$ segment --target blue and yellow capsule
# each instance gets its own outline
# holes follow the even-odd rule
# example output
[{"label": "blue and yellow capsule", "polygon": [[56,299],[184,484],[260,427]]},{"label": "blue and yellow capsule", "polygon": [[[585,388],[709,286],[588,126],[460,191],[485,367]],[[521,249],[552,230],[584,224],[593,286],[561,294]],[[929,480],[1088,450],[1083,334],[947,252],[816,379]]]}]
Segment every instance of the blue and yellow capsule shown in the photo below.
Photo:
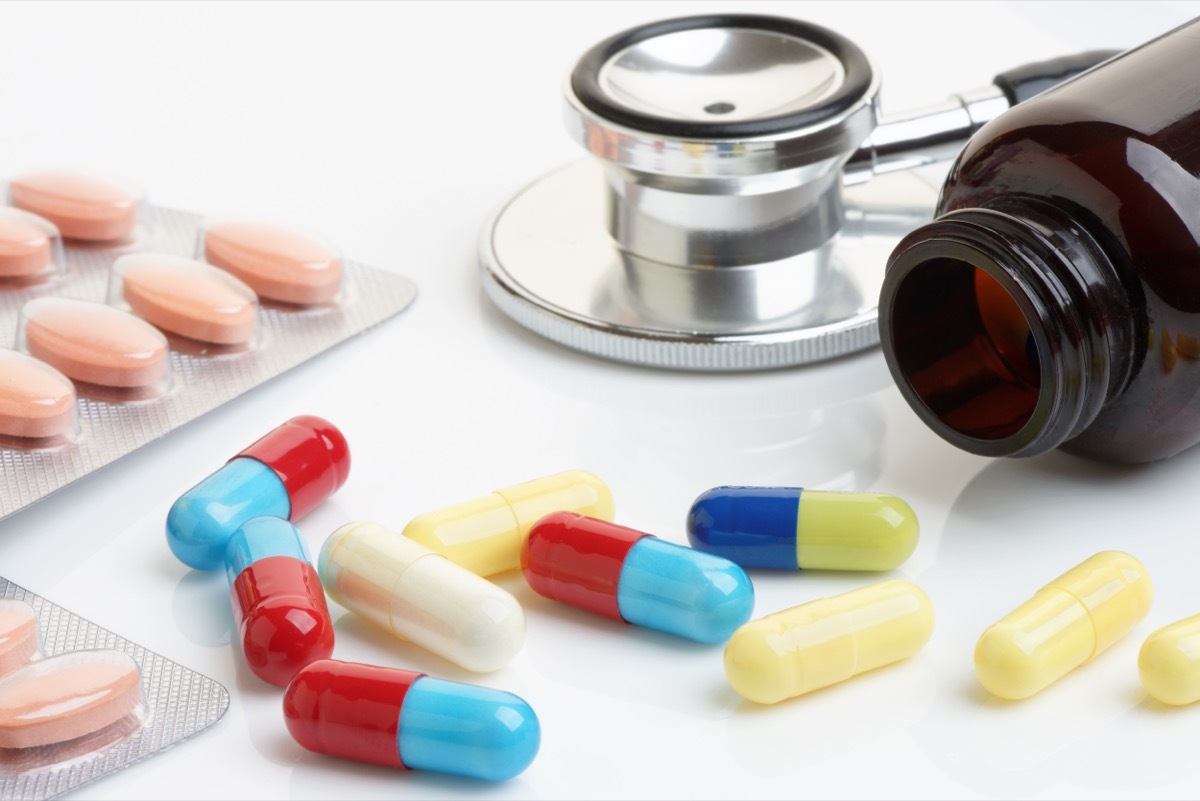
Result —
[{"label": "blue and yellow capsule", "polygon": [[721,486],[705,492],[694,501],[687,518],[688,539],[693,547],[728,559],[746,568],[866,571],[888,571],[902,564],[914,552],[920,532],[915,512],[901,499],[885,494],[823,491],[789,487],[755,487]]}]

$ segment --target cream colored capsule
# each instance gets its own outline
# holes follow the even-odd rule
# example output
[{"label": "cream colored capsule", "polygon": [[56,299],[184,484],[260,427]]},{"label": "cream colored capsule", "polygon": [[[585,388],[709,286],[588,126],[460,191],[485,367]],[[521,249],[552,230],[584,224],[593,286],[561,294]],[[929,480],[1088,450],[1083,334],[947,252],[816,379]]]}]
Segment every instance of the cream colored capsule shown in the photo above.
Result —
[{"label": "cream colored capsule", "polygon": [[336,530],[323,545],[317,565],[321,581],[332,599],[350,611],[360,614],[391,633],[439,655],[467,669],[478,672],[494,671],[507,665],[523,645],[526,625],[523,610],[515,597],[494,584],[450,562],[446,558],[376,523],[350,523]]},{"label": "cream colored capsule", "polygon": [[985,688],[999,697],[1015,700],[1032,696],[1114,644],[1147,615],[1153,595],[1152,581],[1143,565],[1135,558],[1120,551],[1106,551],[1094,555],[1049,583],[1030,599],[984,632],[975,649],[976,674]]},{"label": "cream colored capsule", "polygon": [[520,551],[531,527],[546,514],[558,511],[568,511],[612,522],[614,509],[611,493],[597,476],[582,470],[572,470],[537,479],[496,491],[489,495],[415,517],[402,531],[405,536],[445,556],[455,563],[481,576],[488,576],[520,567]]},{"label": "cream colored capsule", "polygon": [[1142,684],[1151,696],[1162,703],[1173,705],[1191,704],[1200,699],[1200,614],[1173,623],[1153,632],[1144,643],[1139,654],[1138,666]]},{"label": "cream colored capsule", "polygon": [[750,622],[738,629],[727,643],[724,655],[725,671],[731,687],[742,696],[757,703],[771,704],[835,684],[867,671],[908,658],[924,647],[932,632],[934,616],[929,598],[919,587],[900,579],[876,583],[834,597],[815,600]]}]

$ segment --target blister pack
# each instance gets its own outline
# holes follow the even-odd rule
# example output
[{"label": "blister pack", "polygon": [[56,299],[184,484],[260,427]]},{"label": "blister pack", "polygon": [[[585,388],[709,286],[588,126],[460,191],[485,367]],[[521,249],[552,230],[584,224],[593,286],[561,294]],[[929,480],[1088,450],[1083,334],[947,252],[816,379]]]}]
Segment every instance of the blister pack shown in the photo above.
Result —
[{"label": "blister pack", "polygon": [[270,221],[239,218],[217,219],[150,205],[139,190],[118,180],[84,173],[48,171],[11,178],[0,196],[8,204],[0,206],[0,519],[13,513],[408,307],[416,295],[415,284],[402,276],[348,260],[319,236]]},{"label": "blister pack", "polygon": [[222,685],[121,637],[0,576],[0,799],[7,801],[35,801],[56,797],[175,745],[219,721],[229,706],[229,694]]}]

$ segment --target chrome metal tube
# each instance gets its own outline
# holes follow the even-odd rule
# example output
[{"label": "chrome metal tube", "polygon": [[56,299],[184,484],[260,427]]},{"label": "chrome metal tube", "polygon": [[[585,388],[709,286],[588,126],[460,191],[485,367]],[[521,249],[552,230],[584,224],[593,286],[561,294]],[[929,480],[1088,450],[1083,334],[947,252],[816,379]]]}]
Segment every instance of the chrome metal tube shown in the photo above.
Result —
[{"label": "chrome metal tube", "polygon": [[852,185],[864,182],[877,175],[954,159],[970,135],[1011,106],[1000,86],[988,86],[954,95],[942,103],[905,112],[891,117],[885,116],[866,141],[853,153],[843,169],[843,185]]}]

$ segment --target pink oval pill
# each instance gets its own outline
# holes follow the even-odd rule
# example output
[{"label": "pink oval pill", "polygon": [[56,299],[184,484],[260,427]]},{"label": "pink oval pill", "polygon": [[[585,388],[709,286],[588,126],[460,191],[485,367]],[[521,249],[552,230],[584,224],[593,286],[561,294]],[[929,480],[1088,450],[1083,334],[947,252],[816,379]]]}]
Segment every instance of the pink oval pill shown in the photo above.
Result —
[{"label": "pink oval pill", "polygon": [[22,311],[25,347],[32,356],[54,367],[71,379],[92,384],[122,388],[147,387],[163,379],[167,374],[169,348],[166,338],[149,323],[121,310],[101,303],[61,298],[42,298],[27,303]]},{"label": "pink oval pill", "polygon": [[262,298],[285,303],[304,305],[326,303],[336,297],[341,286],[342,262],[339,253],[322,242],[300,232],[271,224],[245,221],[227,221],[213,224],[206,229],[203,240],[204,256],[209,263],[229,272],[247,284]]},{"label": "pink oval pill", "polygon": [[254,334],[257,322],[257,300],[254,292],[242,282],[222,270],[191,259],[161,254],[135,254],[119,258],[112,269],[121,276],[123,297],[135,314],[162,330],[195,340],[222,345],[237,345],[249,342]]},{"label": "pink oval pill", "polygon": [[132,187],[112,179],[81,172],[49,170],[27,174],[12,180],[9,185],[10,201],[12,205],[43,217],[55,224],[64,237],[88,241],[103,242],[124,239],[132,233],[137,222],[140,192]]},{"label": "pink oval pill", "polygon": [[0,677],[24,665],[37,651],[37,617],[32,607],[25,602],[12,599],[1,599],[0,604]]},{"label": "pink oval pill", "polygon": [[76,393],[73,383],[56,369],[26,354],[8,350],[0,350],[0,436],[27,438],[42,438],[59,436],[68,433],[74,425],[76,417]]},{"label": "pink oval pill", "polygon": [[127,654],[114,650],[87,650],[64,653],[31,663],[0,679],[0,748],[25,748],[65,742],[100,730],[132,713],[141,701],[138,664]]},{"label": "pink oval pill", "polygon": [[53,227],[50,223],[25,212],[6,207],[0,209],[0,277],[11,278],[22,278],[35,275],[44,270],[51,264],[55,234]]}]

